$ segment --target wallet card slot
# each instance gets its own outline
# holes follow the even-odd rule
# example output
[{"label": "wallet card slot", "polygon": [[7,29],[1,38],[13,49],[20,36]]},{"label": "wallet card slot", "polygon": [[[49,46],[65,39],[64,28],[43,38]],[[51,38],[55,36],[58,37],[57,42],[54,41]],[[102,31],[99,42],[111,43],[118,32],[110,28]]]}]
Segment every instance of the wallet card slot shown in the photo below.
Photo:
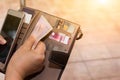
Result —
[{"label": "wallet card slot", "polygon": [[26,31],[27,30],[22,28],[21,30],[21,34],[22,32],[24,34]]},{"label": "wallet card slot", "polygon": [[69,56],[69,55],[63,52],[57,51],[53,51],[51,53],[50,52],[49,61],[57,65],[58,65],[63,68],[66,66]]}]

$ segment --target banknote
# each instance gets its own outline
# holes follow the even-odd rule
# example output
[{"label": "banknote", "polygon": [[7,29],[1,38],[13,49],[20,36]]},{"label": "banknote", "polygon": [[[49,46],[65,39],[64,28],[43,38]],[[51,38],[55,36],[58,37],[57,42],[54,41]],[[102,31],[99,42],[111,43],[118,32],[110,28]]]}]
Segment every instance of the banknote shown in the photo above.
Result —
[{"label": "banknote", "polygon": [[33,49],[37,46],[38,42],[48,34],[53,28],[47,20],[42,14],[37,23],[38,24],[36,24],[34,29],[31,34],[32,34],[36,41],[35,42],[32,48]]}]

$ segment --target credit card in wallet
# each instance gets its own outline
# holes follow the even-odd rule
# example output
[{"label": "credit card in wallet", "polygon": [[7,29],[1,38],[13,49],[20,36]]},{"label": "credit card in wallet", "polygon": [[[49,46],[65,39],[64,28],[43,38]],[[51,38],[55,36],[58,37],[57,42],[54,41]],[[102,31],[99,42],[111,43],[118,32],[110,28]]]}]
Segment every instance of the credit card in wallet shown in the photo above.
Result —
[{"label": "credit card in wallet", "polygon": [[33,49],[37,46],[38,42],[48,34],[53,28],[44,16],[42,15],[35,26],[34,30],[33,30],[32,34],[36,41],[35,42],[32,48]]}]

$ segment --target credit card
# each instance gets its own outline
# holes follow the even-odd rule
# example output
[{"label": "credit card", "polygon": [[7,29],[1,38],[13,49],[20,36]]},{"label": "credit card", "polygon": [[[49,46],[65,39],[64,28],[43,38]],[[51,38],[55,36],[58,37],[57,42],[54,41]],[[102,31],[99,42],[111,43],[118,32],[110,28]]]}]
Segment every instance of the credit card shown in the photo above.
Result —
[{"label": "credit card", "polygon": [[28,24],[29,24],[32,18],[32,15],[28,13],[24,12],[25,16],[25,23]]},{"label": "credit card", "polygon": [[49,37],[49,38],[59,42],[60,41],[62,36],[60,35],[59,34],[59,33],[52,32],[52,33]]},{"label": "credit card", "polygon": [[73,32],[74,34],[75,28],[72,24],[66,23],[65,23],[62,28],[63,30],[68,32],[72,34]]},{"label": "credit card", "polygon": [[75,27],[71,25],[70,24],[67,30],[67,32],[72,33],[74,33]]},{"label": "credit card", "polygon": [[33,36],[35,39],[36,40],[32,48],[33,49],[37,46],[38,42],[48,34],[53,28],[44,16],[42,15],[38,21],[31,35],[33,35]]},{"label": "credit card", "polygon": [[62,33],[58,33],[52,32],[50,36],[49,37],[49,38],[54,40],[58,42],[60,42],[64,44],[68,44],[70,39],[71,38],[66,35]]}]

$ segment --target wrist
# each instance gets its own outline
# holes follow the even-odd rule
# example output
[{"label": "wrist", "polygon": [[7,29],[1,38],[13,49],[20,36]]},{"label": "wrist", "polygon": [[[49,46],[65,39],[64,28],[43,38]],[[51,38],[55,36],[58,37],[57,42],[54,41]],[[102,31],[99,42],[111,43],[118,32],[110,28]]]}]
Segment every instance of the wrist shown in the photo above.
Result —
[{"label": "wrist", "polygon": [[7,69],[5,76],[5,80],[24,80],[24,77],[19,73],[15,70],[9,69]]}]

